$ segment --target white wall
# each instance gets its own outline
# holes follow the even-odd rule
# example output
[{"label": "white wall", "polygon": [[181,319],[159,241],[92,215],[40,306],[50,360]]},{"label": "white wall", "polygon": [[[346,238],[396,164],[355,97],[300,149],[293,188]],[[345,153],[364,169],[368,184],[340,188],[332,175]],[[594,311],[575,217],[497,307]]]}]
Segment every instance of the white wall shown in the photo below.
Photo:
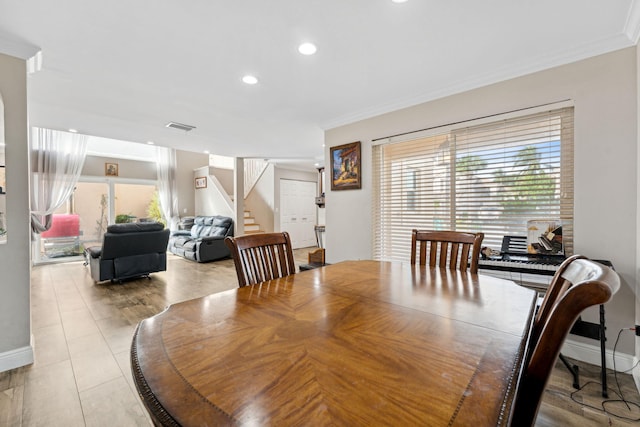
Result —
[{"label": "white wall", "polygon": [[[177,171],[176,175],[177,179],[176,187],[178,195],[178,210],[181,217],[195,215],[195,199],[193,169],[207,166],[208,159],[208,155],[204,154],[189,152],[180,150],[176,150],[176,167]],[[117,158],[112,158],[90,155],[85,160],[82,172],[82,177],[93,176],[104,177],[105,173],[104,166],[106,162],[118,164],[118,168],[119,176],[114,180],[125,179],[135,179],[157,181],[157,166],[156,162],[150,162]]]},{"label": "white wall", "polygon": [[227,169],[215,167],[209,167],[210,174],[216,177],[228,195],[234,195],[234,173],[233,169]]},{"label": "white wall", "polygon": [[4,121],[6,148],[5,153],[6,158],[7,204],[6,226],[8,231],[6,244],[0,245],[0,271],[2,275],[0,282],[0,342],[0,372],[33,362],[33,350],[31,346],[30,309],[30,238],[29,205],[29,183],[26,61],[0,53],[0,93],[4,106]]},{"label": "white wall", "polygon": [[144,161],[87,155],[82,172],[82,176],[92,176],[105,177],[105,163],[114,163],[118,164],[118,178],[140,179],[156,181],[157,177],[156,171],[157,165],[155,161]]},{"label": "white wall", "polygon": [[193,181],[199,177],[206,177],[207,186],[204,188],[195,188],[190,191],[195,192],[195,215],[202,216],[208,216],[219,215],[234,218],[234,213],[233,204],[226,191],[214,175],[210,175],[210,166],[204,166],[193,171]]},{"label": "white wall", "polygon": [[178,150],[176,152],[177,174],[177,180],[178,206],[180,217],[188,216],[192,216],[196,215],[195,210],[195,201],[194,180],[193,171],[198,168],[208,165],[209,159],[209,155]]},{"label": "white wall", "polygon": [[[633,325],[636,319],[635,313],[637,257],[638,186],[637,173],[638,156],[636,47],[633,47],[437,100],[329,130],[325,134],[325,164],[329,167],[329,147],[356,141],[362,141],[362,189],[336,192],[326,189],[326,233],[327,261],[331,263],[349,259],[366,259],[372,256],[371,184],[371,141],[378,138],[564,100],[573,100],[575,107],[575,251],[593,258],[611,260],[623,281],[622,288],[607,306],[607,346],[612,349],[618,329]],[[618,351],[633,354],[633,338],[627,338],[619,344]],[[588,310],[584,320],[597,321],[597,310]],[[349,236],[349,244],[344,244],[344,236]],[[591,345],[593,340],[584,340]]]}]

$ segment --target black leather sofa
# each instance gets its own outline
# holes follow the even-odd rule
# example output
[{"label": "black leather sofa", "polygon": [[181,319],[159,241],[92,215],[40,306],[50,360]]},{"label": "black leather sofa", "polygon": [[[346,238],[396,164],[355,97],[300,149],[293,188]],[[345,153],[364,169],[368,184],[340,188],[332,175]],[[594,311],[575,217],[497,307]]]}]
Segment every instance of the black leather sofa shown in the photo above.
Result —
[{"label": "black leather sofa", "polygon": [[188,230],[182,230],[174,231],[171,236],[169,242],[169,251],[190,260],[201,262],[206,262],[229,257],[230,252],[223,240],[228,236],[233,236],[234,231],[233,220],[227,216],[196,216],[193,220],[193,226]]},{"label": "black leather sofa", "polygon": [[90,265],[91,276],[95,282],[109,280],[113,282],[138,277],[148,276],[152,273],[166,270],[167,247],[170,233],[169,229],[165,229],[163,224],[156,222],[147,222],[145,223],[127,223],[110,225],[104,235],[102,246],[90,247],[85,249],[86,264]]}]

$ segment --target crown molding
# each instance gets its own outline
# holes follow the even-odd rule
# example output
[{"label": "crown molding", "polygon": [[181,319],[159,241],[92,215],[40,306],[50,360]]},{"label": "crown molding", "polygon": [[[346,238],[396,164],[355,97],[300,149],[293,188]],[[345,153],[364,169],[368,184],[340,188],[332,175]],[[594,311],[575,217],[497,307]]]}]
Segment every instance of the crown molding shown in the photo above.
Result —
[{"label": "crown molding", "polygon": [[450,85],[436,90],[400,99],[350,114],[325,121],[319,125],[325,131],[352,123],[446,97],[530,74],[579,61],[632,46],[636,44],[625,34],[621,33],[614,36],[573,48],[521,62],[486,73],[472,76],[468,79],[461,80]]},{"label": "crown molding", "polygon": [[634,45],[637,44],[640,37],[640,1],[632,0],[632,1],[627,18],[623,31]]},{"label": "crown molding", "polygon": [[24,42],[18,41],[5,34],[0,34],[0,53],[19,58],[25,60],[25,61],[33,57],[42,50],[38,47]]}]

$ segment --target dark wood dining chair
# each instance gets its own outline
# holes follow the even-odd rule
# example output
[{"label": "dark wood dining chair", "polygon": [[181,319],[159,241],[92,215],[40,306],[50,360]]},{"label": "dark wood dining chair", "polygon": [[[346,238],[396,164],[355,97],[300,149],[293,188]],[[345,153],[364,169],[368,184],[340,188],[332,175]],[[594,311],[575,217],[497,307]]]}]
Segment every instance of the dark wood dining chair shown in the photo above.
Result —
[{"label": "dark wood dining chair", "polygon": [[235,264],[238,279],[239,287],[258,283],[296,273],[291,242],[288,232],[280,232],[278,233],[264,233],[225,238],[225,243],[229,248]]},{"label": "dark wood dining chair", "polygon": [[577,259],[588,259],[582,255],[573,255],[562,262],[556,271],[537,309],[531,334],[529,341],[533,342],[537,341],[544,325],[547,321],[553,308],[559,297],[565,294],[568,289],[575,284],[565,277],[565,273],[568,267]]},{"label": "dark wood dining chair", "polygon": [[412,233],[411,264],[416,264],[419,248],[419,261],[420,265],[426,265],[428,256],[428,265],[432,267],[455,269],[465,272],[467,269],[475,275],[478,271],[478,263],[482,241],[484,237],[484,233],[473,233],[450,231],[435,231],[419,230],[413,229]]},{"label": "dark wood dining chair", "polygon": [[564,341],[574,323],[585,308],[607,302],[620,288],[620,278],[611,268],[579,256],[575,256],[564,262],[549,288],[550,293],[538,310],[529,341],[527,354],[522,375],[518,383],[510,424],[514,426],[533,426],[542,399],[543,393]]}]

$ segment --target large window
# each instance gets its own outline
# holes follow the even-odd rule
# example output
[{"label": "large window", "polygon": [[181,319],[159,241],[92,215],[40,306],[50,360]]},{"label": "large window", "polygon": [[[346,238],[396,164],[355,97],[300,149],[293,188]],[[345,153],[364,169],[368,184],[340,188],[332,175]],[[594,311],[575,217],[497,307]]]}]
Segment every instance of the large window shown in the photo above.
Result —
[{"label": "large window", "polygon": [[573,220],[573,107],[560,108],[532,110],[423,131],[377,141],[373,148],[374,219],[374,258],[379,259],[409,260],[411,229],[452,230],[486,233],[482,244],[499,250],[503,235],[527,235],[527,220],[540,219],[562,220],[565,251],[572,254]]},{"label": "large window", "polygon": [[80,178],[70,199],[55,211],[51,229],[37,236],[38,250],[35,254],[35,263],[41,263],[57,261],[70,261],[81,259],[85,247],[102,245],[103,235],[109,224],[124,222],[135,222],[159,219],[148,217],[157,211],[157,188],[155,183],[145,180],[136,180],[116,182],[112,179],[104,178]]}]

